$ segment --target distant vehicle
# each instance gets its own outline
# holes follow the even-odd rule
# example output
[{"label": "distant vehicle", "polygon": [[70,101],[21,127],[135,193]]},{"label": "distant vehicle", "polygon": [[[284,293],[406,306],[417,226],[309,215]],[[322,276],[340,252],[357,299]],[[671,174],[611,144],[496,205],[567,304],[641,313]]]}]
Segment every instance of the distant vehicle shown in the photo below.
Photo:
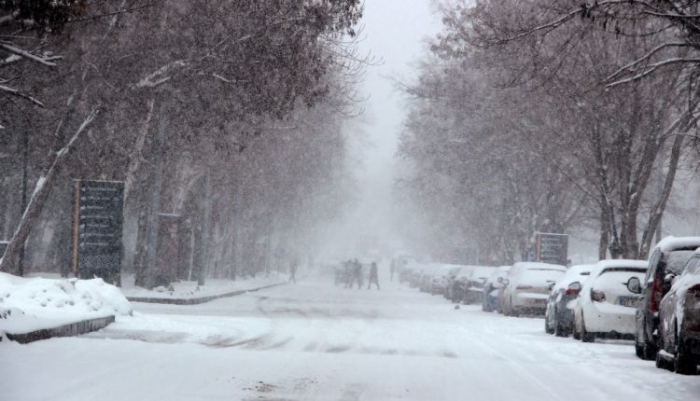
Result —
[{"label": "distant vehicle", "polygon": [[483,311],[491,312],[499,309],[499,289],[503,287],[503,284],[499,280],[503,281],[503,278],[507,277],[508,272],[511,268],[511,266],[500,266],[493,272],[484,285],[482,307]]},{"label": "distant vehicle", "polygon": [[418,287],[421,292],[429,292],[432,282],[431,283],[432,278],[435,273],[442,265],[437,263],[430,263],[422,271],[419,277],[418,282]]},{"label": "distant vehicle", "polygon": [[664,285],[671,284],[671,288],[661,301],[659,309],[659,350],[656,357],[658,367],[663,367],[670,362],[674,372],[681,374],[697,374],[697,366],[700,362],[700,252],[696,251],[692,258],[688,261],[680,275],[668,274],[664,279]]},{"label": "distant vehicle", "polygon": [[551,286],[554,283],[564,275],[566,271],[566,266],[535,262],[516,262],[509,272],[508,277],[502,280],[502,283],[506,284],[503,296],[504,296],[502,309],[505,316],[518,316],[522,313],[540,314],[544,315]]},{"label": "distant vehicle", "polygon": [[460,266],[448,279],[448,284],[446,293],[446,297],[454,303],[459,303],[463,301],[467,287],[469,282],[469,278],[476,266]]},{"label": "distant vehicle", "polygon": [[638,307],[635,316],[636,323],[635,338],[635,353],[640,358],[648,360],[655,360],[657,351],[659,319],[658,313],[661,300],[670,289],[670,285],[664,285],[664,278],[670,273],[678,275],[700,245],[700,237],[674,237],[670,236],[660,241],[651,252],[646,276],[638,284],[635,280],[630,283],[630,290],[643,296],[643,300]]},{"label": "distant vehicle", "polygon": [[409,256],[401,256],[393,259],[392,261],[395,265],[396,272],[398,273],[399,281],[401,283],[408,282],[411,275],[413,271],[417,264],[416,260]]},{"label": "distant vehicle", "polygon": [[633,260],[617,259],[615,260],[603,260],[597,263],[591,272],[589,278],[583,286],[580,294],[575,303],[573,335],[575,339],[579,339],[584,342],[593,342],[596,337],[627,338],[632,338],[635,331],[635,312],[638,305],[641,301],[641,296],[632,292],[628,288],[628,283],[633,279],[639,280],[643,278],[648,267],[648,262],[639,260]]},{"label": "distant vehicle", "polygon": [[448,278],[451,275],[460,267],[456,265],[443,264],[435,271],[431,277],[428,292],[432,295],[438,295],[443,294],[447,290]]},{"label": "distant vehicle", "polygon": [[478,266],[472,273],[469,279],[469,284],[465,294],[464,303],[467,304],[482,302],[483,298],[484,285],[496,269],[496,267],[490,266]]},{"label": "distant vehicle", "polygon": [[573,322],[574,315],[572,302],[578,297],[583,285],[588,278],[594,265],[576,265],[569,268],[563,277],[559,279],[553,287],[547,302],[545,317],[545,332],[549,334],[553,334],[564,337],[568,336],[573,330]]}]

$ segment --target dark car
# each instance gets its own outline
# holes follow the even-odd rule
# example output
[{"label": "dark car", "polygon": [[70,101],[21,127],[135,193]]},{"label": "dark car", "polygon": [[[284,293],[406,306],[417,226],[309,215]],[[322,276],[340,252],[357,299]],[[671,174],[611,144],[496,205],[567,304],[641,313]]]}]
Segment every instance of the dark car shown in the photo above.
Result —
[{"label": "dark car", "polygon": [[640,358],[648,360],[655,360],[657,351],[659,319],[659,308],[661,300],[670,289],[670,284],[664,284],[664,279],[668,273],[679,275],[686,263],[700,245],[700,237],[667,237],[658,243],[652,251],[647,272],[643,284],[632,278],[628,284],[629,291],[643,295],[643,300],[639,304],[635,316],[636,325],[635,336],[635,353]]},{"label": "dark car", "polygon": [[576,299],[583,285],[593,269],[594,265],[576,265],[569,268],[564,277],[557,281],[553,287],[547,302],[545,317],[545,332],[549,334],[553,334],[564,337],[568,336],[573,330],[573,309],[569,304]]},{"label": "dark car", "polygon": [[671,288],[661,301],[659,309],[659,351],[656,358],[658,368],[670,365],[677,374],[697,374],[697,366],[700,362],[700,253],[696,252],[688,262],[680,275],[668,274],[664,279],[666,285],[671,284]]}]

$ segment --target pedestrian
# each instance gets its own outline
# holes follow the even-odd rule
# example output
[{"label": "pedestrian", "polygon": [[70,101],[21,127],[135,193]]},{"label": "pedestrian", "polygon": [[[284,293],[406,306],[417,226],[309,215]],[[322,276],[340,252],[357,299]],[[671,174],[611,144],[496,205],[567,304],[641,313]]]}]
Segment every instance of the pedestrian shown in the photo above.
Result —
[{"label": "pedestrian", "polygon": [[369,281],[367,289],[369,290],[370,289],[372,284],[375,284],[378,290],[380,290],[379,282],[378,281],[378,270],[376,261],[371,263],[369,278]]},{"label": "pedestrian", "polygon": [[290,267],[290,277],[288,282],[294,282],[296,285],[296,280],[295,275],[297,270],[298,264],[295,258],[294,260],[292,260]]},{"label": "pedestrian", "polygon": [[354,268],[353,261],[349,260],[343,263],[344,269],[344,276],[345,288],[349,288],[352,286],[354,278]]},{"label": "pedestrian", "polygon": [[363,285],[362,274],[362,265],[359,261],[358,259],[354,259],[353,264],[353,278],[351,284],[351,289],[354,284],[355,281],[357,281],[358,287],[358,289],[361,289]]}]

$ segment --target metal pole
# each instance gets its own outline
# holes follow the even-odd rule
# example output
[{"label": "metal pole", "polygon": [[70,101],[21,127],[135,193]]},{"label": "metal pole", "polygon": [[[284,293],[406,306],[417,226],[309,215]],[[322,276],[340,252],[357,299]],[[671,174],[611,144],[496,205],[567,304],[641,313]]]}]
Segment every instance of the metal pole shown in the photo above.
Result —
[{"label": "metal pole", "polygon": [[159,115],[159,121],[156,142],[154,181],[154,185],[148,219],[147,232],[147,253],[146,266],[144,274],[144,283],[147,289],[152,289],[155,285],[155,264],[157,252],[158,227],[159,223],[160,195],[162,183],[162,166],[165,123],[164,122],[164,105],[161,103]]},{"label": "metal pole", "polygon": [[[663,176],[663,170],[662,153],[661,150],[657,156],[657,202],[661,201],[664,183]],[[656,243],[662,240],[662,216],[660,216],[658,224],[655,231]]]},{"label": "metal pole", "polygon": [[[24,213],[27,206],[27,190],[28,168],[29,135],[28,129],[24,129],[23,145],[22,182],[21,209],[21,213]],[[23,243],[20,248],[18,263],[18,272],[19,276],[24,276],[24,263],[25,247]]]},{"label": "metal pole", "polygon": [[210,181],[211,169],[209,166],[206,171],[205,182],[205,202],[204,217],[202,239],[202,252],[204,253],[202,258],[203,262],[200,273],[198,276],[198,285],[205,285],[205,276],[208,268],[209,260],[209,246],[210,226],[211,204],[211,188]]}]

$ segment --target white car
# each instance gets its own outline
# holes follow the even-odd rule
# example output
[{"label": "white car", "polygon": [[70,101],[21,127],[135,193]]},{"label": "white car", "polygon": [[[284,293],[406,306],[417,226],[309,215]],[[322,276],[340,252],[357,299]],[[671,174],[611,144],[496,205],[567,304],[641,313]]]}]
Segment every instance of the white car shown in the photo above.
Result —
[{"label": "white car", "polygon": [[637,305],[641,300],[641,296],[628,290],[627,284],[630,279],[636,277],[639,281],[643,280],[648,266],[648,261],[619,259],[617,260],[602,260],[596,264],[576,300],[574,311],[574,320],[573,335],[575,339],[580,339],[585,342],[592,342],[597,337],[609,337],[613,338],[632,337],[635,332],[635,316]]},{"label": "white car", "polygon": [[565,266],[538,262],[516,262],[510,270],[507,278],[500,281],[505,285],[502,308],[505,316],[518,316],[520,313],[525,312],[544,315],[548,299],[552,285],[566,273],[567,269]]},{"label": "white car", "polygon": [[459,269],[459,265],[442,264],[433,274],[430,279],[428,292],[432,295],[443,294],[447,289],[449,279],[450,275],[453,275],[455,271]]}]

